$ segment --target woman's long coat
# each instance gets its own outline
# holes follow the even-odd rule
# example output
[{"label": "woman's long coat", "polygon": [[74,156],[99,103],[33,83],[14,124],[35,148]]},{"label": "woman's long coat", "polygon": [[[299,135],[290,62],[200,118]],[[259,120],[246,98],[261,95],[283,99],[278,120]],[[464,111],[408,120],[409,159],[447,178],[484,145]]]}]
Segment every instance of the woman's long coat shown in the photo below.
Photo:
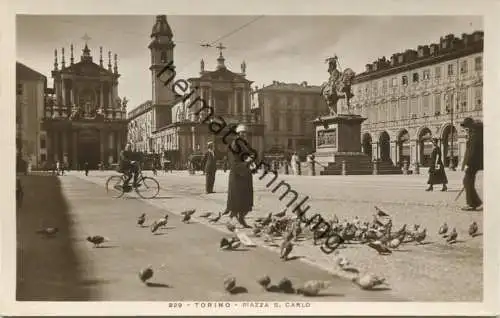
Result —
[{"label": "woman's long coat", "polygon": [[[429,168],[429,178],[427,183],[431,185],[436,184],[447,184],[448,182],[441,155],[441,149],[435,146],[431,154],[431,165]],[[438,170],[435,166],[439,166]]]},{"label": "woman's long coat", "polygon": [[252,153],[249,149],[242,149],[242,151],[233,153],[230,147],[232,146],[234,150],[239,150],[237,146],[245,146],[242,142],[233,141],[228,148],[228,157],[230,164],[227,205],[227,210],[237,213],[246,213],[252,211],[253,207],[253,176],[251,171],[247,164],[242,160],[240,156],[243,152]]}]

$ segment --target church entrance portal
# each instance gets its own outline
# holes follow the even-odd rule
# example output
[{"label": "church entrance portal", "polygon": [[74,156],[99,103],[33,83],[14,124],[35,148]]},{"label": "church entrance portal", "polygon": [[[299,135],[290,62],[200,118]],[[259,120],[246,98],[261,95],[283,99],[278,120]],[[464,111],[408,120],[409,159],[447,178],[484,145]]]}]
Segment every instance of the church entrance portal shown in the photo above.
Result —
[{"label": "church entrance portal", "polygon": [[78,160],[79,166],[83,169],[85,162],[87,162],[89,169],[97,169],[100,159],[100,145],[99,132],[96,130],[84,130],[79,132],[78,137]]}]

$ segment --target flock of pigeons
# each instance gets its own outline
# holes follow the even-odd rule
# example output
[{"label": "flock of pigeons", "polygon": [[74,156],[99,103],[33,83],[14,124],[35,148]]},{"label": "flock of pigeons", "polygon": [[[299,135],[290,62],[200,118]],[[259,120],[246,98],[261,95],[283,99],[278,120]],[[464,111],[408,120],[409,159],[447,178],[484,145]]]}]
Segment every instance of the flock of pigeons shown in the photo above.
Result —
[{"label": "flock of pigeons", "polygon": [[[372,222],[362,222],[357,216],[351,221],[346,220],[342,222],[335,216],[327,222],[327,228],[305,226],[297,216],[287,215],[287,209],[275,214],[270,213],[265,217],[256,219],[252,231],[254,237],[263,237],[265,242],[272,244],[280,249],[280,259],[284,261],[288,260],[296,242],[311,239],[313,245],[326,244],[327,238],[330,237],[328,247],[334,246],[334,259],[339,268],[344,272],[354,274],[351,278],[352,282],[364,290],[374,290],[388,285],[385,278],[371,273],[362,274],[349,260],[339,254],[337,248],[346,246],[350,243],[364,244],[382,255],[391,254],[393,250],[397,249],[403,244],[412,242],[424,245],[428,230],[417,223],[411,227],[406,224],[394,231],[391,216],[376,206]],[[331,286],[331,281],[310,280],[296,289],[288,278],[284,277],[275,284],[271,284],[271,278],[267,275],[258,279],[257,283],[265,290],[271,292],[294,293],[306,296],[316,296],[323,290]],[[232,223],[226,222],[226,228],[233,235],[222,237],[219,247],[224,250],[236,250],[242,245],[251,246],[252,242],[245,233],[239,232]],[[458,234],[454,226],[450,232],[448,224],[444,223],[440,228],[438,232],[449,245],[457,242]],[[149,226],[152,233],[156,234],[158,230],[167,226],[169,219],[168,214],[163,217],[154,221]],[[226,292],[234,294],[242,288],[236,287],[236,277],[227,277],[224,281],[224,288]],[[148,284],[154,274],[153,266],[149,266],[139,271],[139,278],[143,283]],[[206,219],[212,224],[218,223],[224,214],[220,211],[216,216],[208,212],[197,216]],[[96,235],[85,238],[97,248],[105,242],[110,241],[106,237]],[[59,232],[58,228],[50,227],[36,231],[49,238],[53,237]],[[472,238],[480,235],[477,222],[473,222],[469,227],[468,233]],[[181,213],[183,223],[189,223],[196,210],[192,209]],[[137,220],[137,224],[142,227],[146,227],[146,214],[142,213]],[[275,240],[281,240],[281,244],[276,244]],[[326,231],[330,233],[317,235]]]}]

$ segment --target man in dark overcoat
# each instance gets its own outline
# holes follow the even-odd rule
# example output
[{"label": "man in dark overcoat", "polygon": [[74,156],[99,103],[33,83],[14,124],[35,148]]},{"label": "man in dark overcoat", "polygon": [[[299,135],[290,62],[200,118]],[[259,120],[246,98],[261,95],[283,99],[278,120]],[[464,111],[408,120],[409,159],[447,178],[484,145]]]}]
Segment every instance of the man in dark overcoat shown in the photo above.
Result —
[{"label": "man in dark overcoat", "polygon": [[214,193],[213,189],[214,187],[215,177],[217,168],[216,163],[217,163],[215,154],[214,149],[214,145],[211,140],[207,145],[208,149],[204,156],[202,161],[205,174],[206,182],[205,187],[206,185],[206,193],[209,194]]},{"label": "man in dark overcoat", "polygon": [[478,209],[482,206],[482,202],[475,188],[475,181],[477,172],[483,169],[483,127],[482,123],[479,123],[470,118],[466,118],[460,125],[465,128],[468,134],[468,138],[466,146],[466,150],[463,162],[462,169],[465,173],[463,180],[463,184],[466,196],[466,200],[467,206],[463,207],[462,210],[467,211],[473,211]]},{"label": "man in dark overcoat", "polygon": [[243,125],[239,125],[236,129],[238,137],[229,144],[228,155],[230,163],[230,167],[228,189],[228,195],[226,211],[230,211],[230,217],[236,217],[238,221],[243,227],[250,228],[250,227],[245,220],[246,215],[253,209],[253,176],[249,166],[249,161],[253,160],[248,156],[242,154],[254,154],[246,138],[247,128]]},{"label": "man in dark overcoat", "polygon": [[448,181],[444,167],[443,161],[442,160],[441,149],[438,145],[438,138],[432,138],[432,142],[433,148],[431,155],[430,161],[429,174],[428,182],[429,186],[425,191],[433,191],[433,184],[442,184],[442,188],[441,191],[447,191],[447,185]]}]

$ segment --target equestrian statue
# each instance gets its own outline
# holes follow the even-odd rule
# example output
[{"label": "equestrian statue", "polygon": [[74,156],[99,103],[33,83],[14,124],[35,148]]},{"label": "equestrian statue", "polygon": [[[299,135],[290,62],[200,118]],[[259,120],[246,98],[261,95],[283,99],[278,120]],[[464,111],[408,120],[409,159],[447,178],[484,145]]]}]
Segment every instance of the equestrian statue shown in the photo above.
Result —
[{"label": "equestrian statue", "polygon": [[330,110],[330,115],[335,116],[337,113],[337,104],[340,99],[346,99],[347,112],[350,113],[350,100],[354,95],[351,91],[352,82],[355,76],[355,72],[349,68],[346,69],[342,72],[337,69],[338,59],[336,56],[324,60],[329,64],[328,72],[330,75],[328,82],[323,83],[321,89],[321,93],[325,100]]}]

